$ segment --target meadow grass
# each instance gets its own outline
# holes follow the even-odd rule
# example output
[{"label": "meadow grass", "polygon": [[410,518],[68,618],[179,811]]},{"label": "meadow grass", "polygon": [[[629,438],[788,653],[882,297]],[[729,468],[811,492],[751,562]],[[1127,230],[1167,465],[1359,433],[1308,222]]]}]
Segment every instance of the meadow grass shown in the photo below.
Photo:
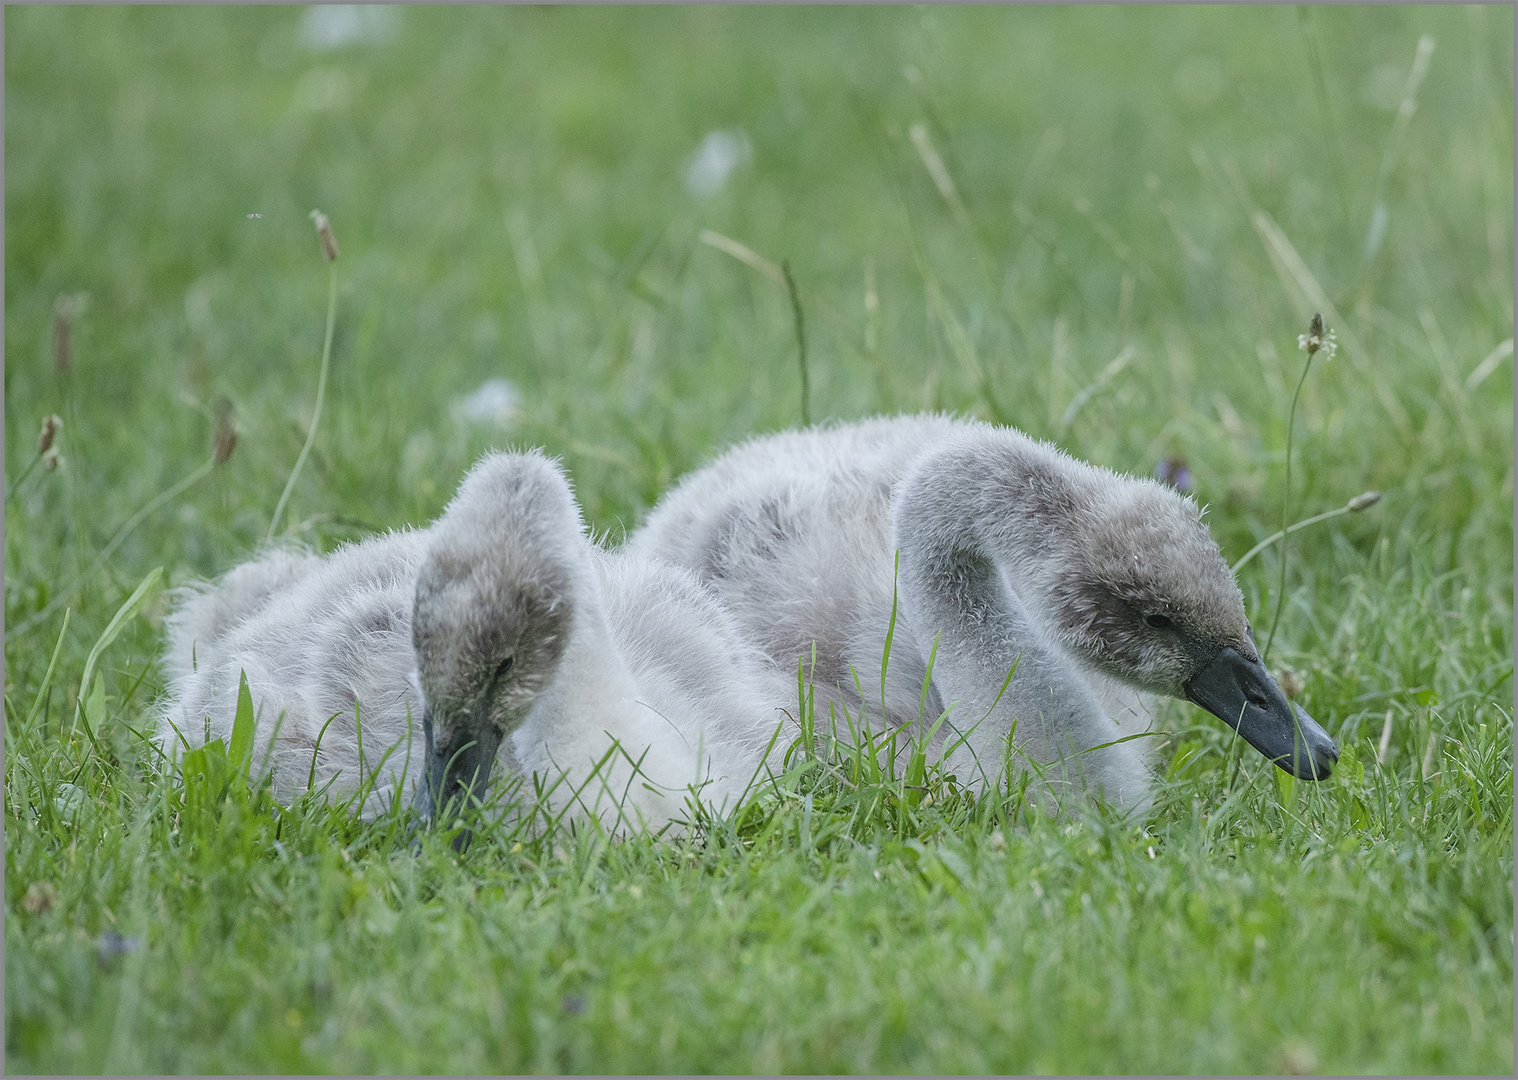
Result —
[{"label": "meadow grass", "polygon": [[[295,8],[6,8],[5,970],[6,1071],[1511,1072],[1513,1065],[1512,10],[1499,8],[395,9],[338,26]],[[275,531],[317,549],[435,517],[474,458],[489,446],[541,445],[564,458],[589,521],[615,543],[674,479],[737,439],[815,419],[941,408],[1013,424],[1095,462],[1142,475],[1180,455],[1230,560],[1279,528],[1297,334],[1322,310],[1340,351],[1315,363],[1296,410],[1290,507],[1307,518],[1374,488],[1384,499],[1267,547],[1240,575],[1252,621],[1270,625],[1285,546],[1287,590],[1271,659],[1345,751],[1332,782],[1293,784],[1196,708],[1166,705],[1158,805],[1142,824],[1088,809],[1053,818],[1010,792],[971,794],[924,760],[912,786],[870,770],[799,704],[789,768],[740,809],[676,840],[484,825],[464,856],[396,812],[365,824],[313,794],[286,806],[217,764],[182,780],[148,743],[166,593],[153,587],[218,574],[258,550],[312,428],[329,278],[308,214],[319,206],[339,236],[337,320],[320,424]],[[691,156],[715,129],[750,151],[709,195],[686,187]],[[504,427],[464,420],[455,405],[491,377],[511,380],[519,400]],[[59,414],[56,468],[34,462],[39,424]]]}]

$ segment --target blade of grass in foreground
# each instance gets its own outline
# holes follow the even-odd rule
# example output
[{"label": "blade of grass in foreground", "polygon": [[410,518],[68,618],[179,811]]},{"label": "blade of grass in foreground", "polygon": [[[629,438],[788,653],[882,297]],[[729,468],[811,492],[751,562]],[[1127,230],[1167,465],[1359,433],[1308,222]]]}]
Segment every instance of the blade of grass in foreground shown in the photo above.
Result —
[{"label": "blade of grass in foreground", "polygon": [[98,751],[98,745],[89,719],[85,714],[84,698],[91,688],[91,681],[100,657],[118,635],[128,620],[140,610],[152,596],[156,595],[162,585],[164,573],[162,567],[158,567],[147,574],[128,599],[119,608],[91,649],[85,665],[78,696],[71,733],[83,719],[87,736]]}]

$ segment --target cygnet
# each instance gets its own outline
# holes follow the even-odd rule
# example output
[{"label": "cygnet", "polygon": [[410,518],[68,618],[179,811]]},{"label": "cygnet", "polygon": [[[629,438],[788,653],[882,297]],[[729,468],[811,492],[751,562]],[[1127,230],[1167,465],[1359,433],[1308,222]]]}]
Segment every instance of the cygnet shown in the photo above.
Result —
[{"label": "cygnet", "polygon": [[693,792],[706,806],[731,806],[755,779],[796,689],[740,633],[736,623],[694,575],[648,555],[604,551],[589,538],[565,473],[541,452],[488,455],[468,474],[440,520],[426,530],[395,532],[319,556],[277,551],[235,569],[218,584],[190,587],[169,622],[167,658],[171,689],[160,709],[159,737],[167,744],[190,745],[231,734],[240,674],[246,672],[257,715],[254,761],[271,771],[275,796],[288,800],[313,782],[344,798],[372,785],[361,810],[369,816],[406,797],[426,815],[482,791],[493,770],[539,778],[555,811],[600,819],[614,829],[660,828],[685,817]]},{"label": "cygnet", "polygon": [[[814,660],[820,715],[832,704],[883,715],[885,724],[899,726],[951,713],[943,732],[958,774],[991,781],[1005,775],[1008,736],[1017,756],[1136,813],[1148,807],[1152,783],[1142,734],[1151,728],[1151,694],[1188,698],[1222,719],[1269,759],[1301,778],[1326,778],[1338,756],[1335,742],[1304,712],[1292,708],[1260,660],[1237,586],[1194,501],[1151,480],[1128,477],[1080,462],[1013,429],[941,415],[874,419],[770,435],[733,448],[671,489],[628,543],[632,554],[674,561],[715,590],[741,628],[781,668]],[[891,630],[889,666],[876,682]]]}]

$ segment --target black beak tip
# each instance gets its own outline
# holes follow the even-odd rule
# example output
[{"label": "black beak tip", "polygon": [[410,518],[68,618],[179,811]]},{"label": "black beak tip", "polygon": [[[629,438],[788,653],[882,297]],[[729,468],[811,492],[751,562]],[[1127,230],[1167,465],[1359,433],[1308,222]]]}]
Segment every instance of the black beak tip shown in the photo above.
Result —
[{"label": "black beak tip", "polygon": [[[419,820],[412,825],[411,836],[414,847],[420,847],[420,832],[432,826],[437,816],[438,802],[426,777],[418,786],[411,807],[417,812]],[[451,845],[454,851],[462,854],[468,847],[472,839],[472,830],[464,827],[454,838]]]},{"label": "black beak tip", "polygon": [[1281,769],[1303,780],[1327,780],[1340,755],[1335,740],[1303,710],[1287,699],[1257,656],[1247,657],[1234,648],[1225,647],[1188,682],[1183,690],[1189,699],[1236,728],[1241,736]]},{"label": "black beak tip", "polygon": [[1302,753],[1279,761],[1280,766],[1301,780],[1327,780],[1339,758],[1338,742],[1330,736],[1299,706],[1292,704],[1292,708],[1296,716],[1298,728],[1305,743]]},{"label": "black beak tip", "polygon": [[[481,732],[455,726],[445,745],[439,745],[435,735],[433,714],[430,708],[424,712],[423,725],[425,744],[422,773],[411,803],[424,827],[452,821],[468,807],[479,804],[486,789],[501,736],[489,730]],[[452,841],[453,850],[463,853],[472,841],[472,828],[462,828]]]}]

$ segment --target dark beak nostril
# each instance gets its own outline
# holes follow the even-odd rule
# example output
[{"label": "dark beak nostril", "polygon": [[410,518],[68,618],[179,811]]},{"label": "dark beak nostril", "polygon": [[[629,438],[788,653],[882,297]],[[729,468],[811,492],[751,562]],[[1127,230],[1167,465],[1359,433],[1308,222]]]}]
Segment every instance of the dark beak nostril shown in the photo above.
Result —
[{"label": "dark beak nostril", "polygon": [[1254,747],[1285,770],[1305,779],[1323,779],[1331,775],[1333,762],[1337,760],[1338,749],[1331,737],[1299,706],[1294,706],[1280,693],[1258,657],[1250,658],[1227,646],[1188,682],[1186,696],[1233,726]]}]

